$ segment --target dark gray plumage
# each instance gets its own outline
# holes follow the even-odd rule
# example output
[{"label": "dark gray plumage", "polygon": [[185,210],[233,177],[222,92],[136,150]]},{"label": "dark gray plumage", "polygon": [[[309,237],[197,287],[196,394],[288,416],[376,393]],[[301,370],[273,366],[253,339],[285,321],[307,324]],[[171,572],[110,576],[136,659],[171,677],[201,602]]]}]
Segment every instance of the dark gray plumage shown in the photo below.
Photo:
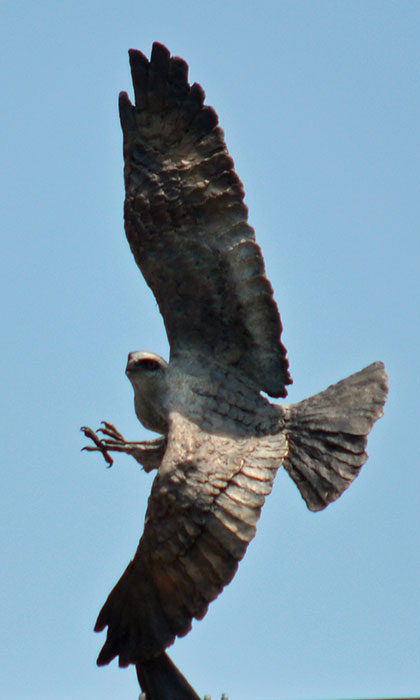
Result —
[{"label": "dark gray plumage", "polygon": [[153,658],[169,664],[163,650],[190,630],[192,618],[202,619],[210,603],[232,579],[252,537],[266,496],[270,493],[277,470],[282,464],[298,487],[310,510],[320,510],[337,498],[355,478],[366,459],[365,445],[374,421],[381,416],[387,390],[383,363],[376,363],[307,400],[293,406],[271,405],[260,393],[283,398],[291,381],[285,349],[280,340],[280,319],[252,228],[248,225],[242,185],[236,175],[214,110],[204,105],[204,94],[200,86],[187,84],[187,65],[180,58],[171,58],[165,46],[154,44],[150,61],[138,51],[129,51],[136,100],[134,107],[124,92],[120,97],[120,115],[124,135],[125,229],[134,257],[157,300],[166,328],[171,350],[169,364],[151,352],[130,353],[126,372],[134,387],[136,412],[140,421],[163,436],[149,443],[128,443],[109,423],[104,426],[105,440],[99,441],[89,429],[84,429],[108,459],[109,450],[131,453],[148,471],[158,468],[149,500],[144,531],[136,554],[101,610],[95,630],[109,629],[97,664],[104,665],[118,655],[120,665],[136,664],[140,675],[151,674]]}]

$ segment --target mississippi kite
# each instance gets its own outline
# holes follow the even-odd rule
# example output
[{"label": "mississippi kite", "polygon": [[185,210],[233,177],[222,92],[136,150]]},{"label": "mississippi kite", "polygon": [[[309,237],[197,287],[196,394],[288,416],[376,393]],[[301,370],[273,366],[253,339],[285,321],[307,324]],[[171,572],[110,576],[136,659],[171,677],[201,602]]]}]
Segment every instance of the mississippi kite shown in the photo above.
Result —
[{"label": "mississippi kite", "polygon": [[243,188],[234,170],[215,111],[204,103],[204,92],[198,84],[189,85],[187,64],[156,42],[149,61],[140,51],[129,51],[135,98],[133,106],[125,92],[120,95],[120,116],[124,136],[125,230],[134,257],[160,308],[170,344],[170,363],[150,352],[130,352],[126,372],[134,390],[136,416],[144,426],[161,436],[149,442],[128,442],[107,422],[101,440],[88,428],[83,429],[106,458],[111,463],[110,451],[128,452],[149,471],[157,469],[148,505],[144,529],[136,554],[102,608],[94,630],[109,629],[97,663],[102,666],[118,656],[120,666],[136,664],[143,687],[151,688],[169,662],[164,649],[190,631],[193,618],[202,619],[210,604],[233,577],[255,531],[260,512],[280,465],[290,474],[310,510],[319,511],[338,498],[358,474],[367,457],[365,447],[372,424],[381,416],[387,390],[384,367],[379,361],[297,405],[272,404],[261,393],[284,398],[291,381],[285,349],[280,339],[282,326],[253,229],[248,224]]}]

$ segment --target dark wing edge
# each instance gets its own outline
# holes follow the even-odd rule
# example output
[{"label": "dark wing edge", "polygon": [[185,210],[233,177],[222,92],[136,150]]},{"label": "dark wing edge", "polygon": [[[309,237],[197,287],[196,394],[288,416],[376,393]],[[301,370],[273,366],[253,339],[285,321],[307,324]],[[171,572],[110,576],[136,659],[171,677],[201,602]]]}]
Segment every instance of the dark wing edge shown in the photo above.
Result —
[{"label": "dark wing edge", "polygon": [[285,386],[291,383],[285,349],[280,340],[282,328],[271,286],[265,275],[264,262],[252,228],[248,224],[243,187],[234,170],[215,111],[204,104],[204,92],[198,84],[188,85],[188,65],[180,58],[172,57],[163,45],[155,43],[149,60],[139,51],[129,50],[136,105],[131,104],[125,92],[120,94],[120,116],[124,136],[125,184],[125,230],[135,259],[157,300],[164,322],[173,354],[197,350],[215,355],[226,365],[234,365],[260,389],[275,397],[287,396]]},{"label": "dark wing edge", "polygon": [[185,461],[171,464],[171,453],[161,475],[156,476],[149,501],[145,529],[135,557],[109,596],[98,617],[95,630],[100,631],[108,626],[107,638],[98,658],[98,665],[108,664],[118,654],[120,667],[157,657],[178,636],[183,636],[190,630],[193,618],[203,619],[209,605],[232,579],[249,543],[254,536],[261,509],[286,450],[286,438],[282,434],[249,441],[242,440],[239,445],[232,440],[206,436],[200,450],[202,456],[190,462]]}]

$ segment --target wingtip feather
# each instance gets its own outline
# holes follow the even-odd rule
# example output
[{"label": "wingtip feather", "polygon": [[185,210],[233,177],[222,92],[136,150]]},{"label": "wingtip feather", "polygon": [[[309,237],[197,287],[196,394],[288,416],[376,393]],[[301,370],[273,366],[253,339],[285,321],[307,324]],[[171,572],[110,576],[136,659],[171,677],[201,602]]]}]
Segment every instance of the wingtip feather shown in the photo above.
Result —
[{"label": "wingtip feather", "polygon": [[159,42],[154,42],[152,45],[152,49],[151,54],[150,63],[162,65],[163,64],[165,65],[169,63],[170,55],[170,51],[164,45]]},{"label": "wingtip feather", "polygon": [[146,56],[141,52],[134,49],[129,49],[129,59],[133,85],[135,96],[135,100],[136,106],[139,106],[144,95],[147,89],[149,70],[149,62]]},{"label": "wingtip feather", "polygon": [[120,92],[118,101],[120,121],[123,132],[134,129],[135,125],[135,119],[134,108],[126,92]]}]

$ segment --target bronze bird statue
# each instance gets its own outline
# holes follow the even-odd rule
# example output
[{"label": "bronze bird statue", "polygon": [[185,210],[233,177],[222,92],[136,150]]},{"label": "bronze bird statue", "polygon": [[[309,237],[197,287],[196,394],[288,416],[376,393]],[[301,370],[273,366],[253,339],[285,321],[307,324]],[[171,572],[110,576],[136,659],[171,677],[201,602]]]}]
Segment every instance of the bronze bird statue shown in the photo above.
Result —
[{"label": "bronze bird statue", "polygon": [[136,665],[139,681],[149,700],[198,697],[166,655],[166,648],[190,631],[193,618],[203,619],[209,605],[232,579],[254,533],[266,496],[270,493],[277,470],[282,466],[295,482],[309,510],[318,511],[337,499],[356,477],[367,458],[365,448],[372,425],[381,415],[387,392],[386,372],[379,361],[296,405],[271,404],[262,394],[284,398],[291,381],[278,311],[253,229],[248,225],[243,187],[236,173],[214,110],[204,104],[204,92],[198,84],[189,85],[187,64],[156,42],[149,61],[140,51],[129,51],[135,99],[132,105],[126,93],[120,95],[120,116],[124,138],[125,230],[134,258],[159,305],[170,345],[170,363],[150,352],[130,352],[126,372],[134,390],[135,412],[142,425],[160,436],[149,442],[127,442],[110,423],[105,423],[103,440],[87,427],[82,430],[96,443],[87,449],[101,451],[110,464],[112,451],[129,453],[148,471],[157,470],[149,499],[144,530],[136,553],[100,611],[95,630],[108,632],[97,662],[101,666],[118,656],[120,666]]}]

